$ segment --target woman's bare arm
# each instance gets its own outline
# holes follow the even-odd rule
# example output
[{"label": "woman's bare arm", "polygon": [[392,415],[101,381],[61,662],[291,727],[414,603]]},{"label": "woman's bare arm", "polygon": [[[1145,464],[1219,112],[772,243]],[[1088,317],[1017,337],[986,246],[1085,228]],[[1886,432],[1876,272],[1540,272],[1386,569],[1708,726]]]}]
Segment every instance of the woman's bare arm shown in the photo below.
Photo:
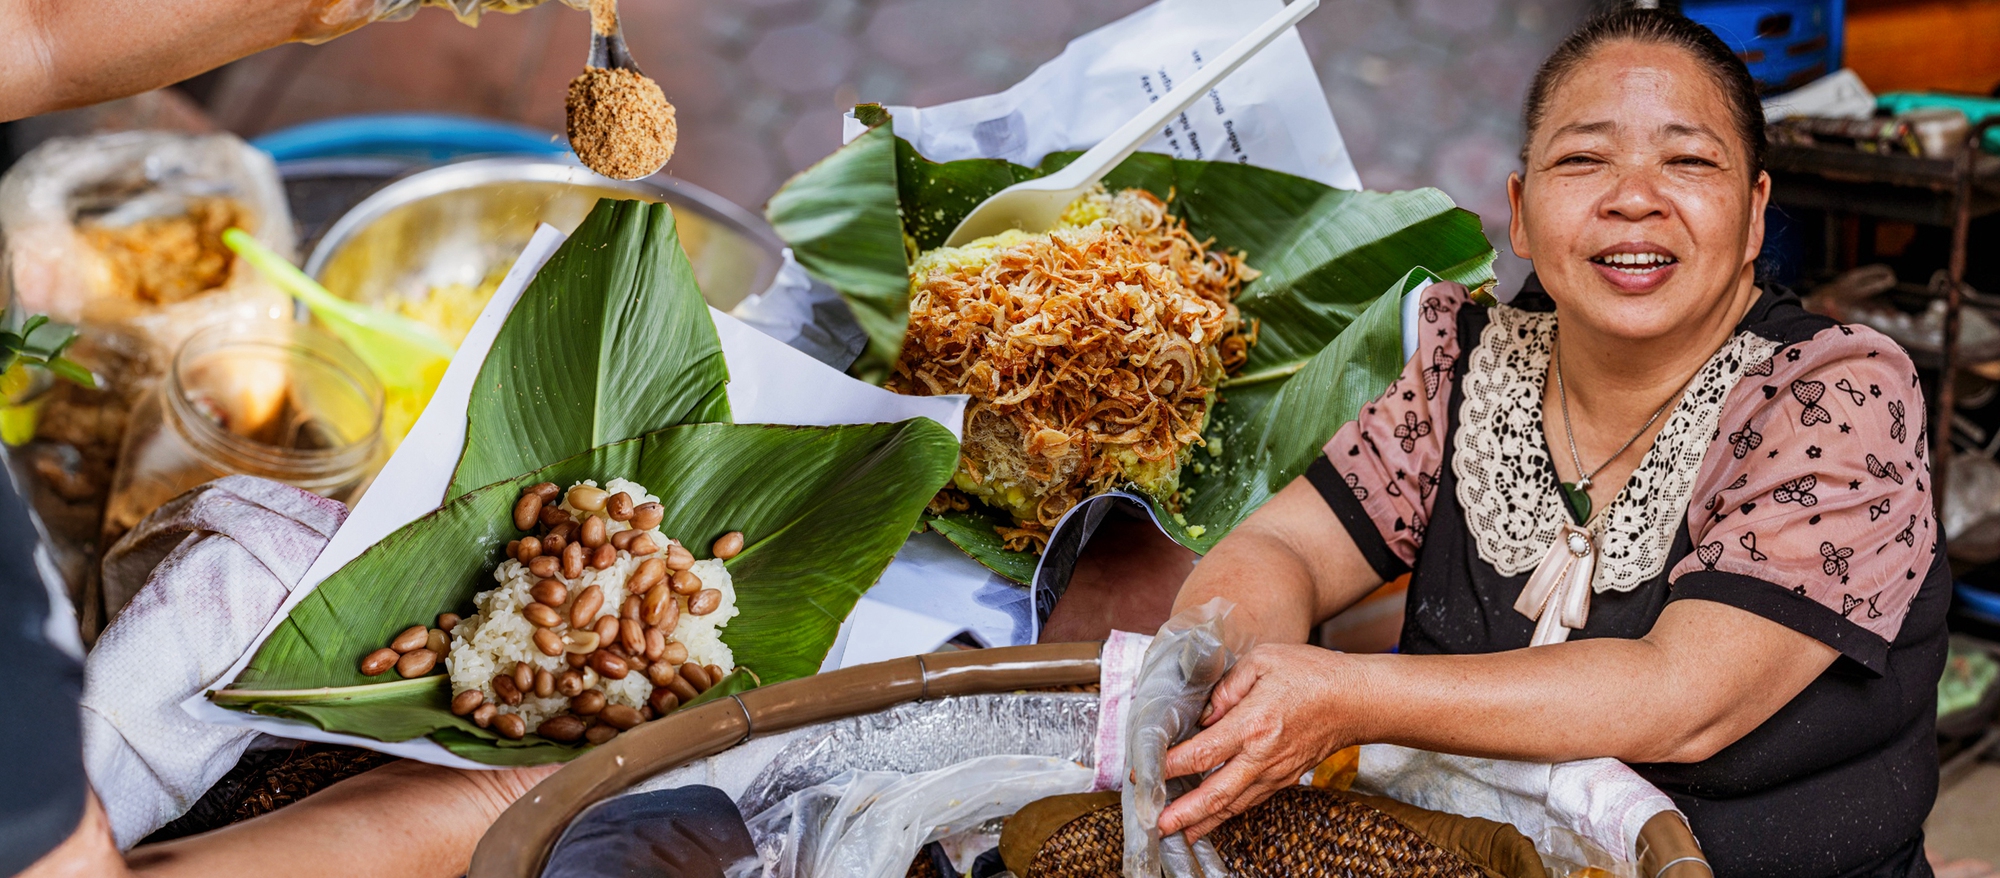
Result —
[{"label": "woman's bare arm", "polygon": [[0,122],[125,96],[170,84],[293,39],[325,39],[367,22],[375,0],[0,0]]},{"label": "woman's bare arm", "polygon": [[1215,690],[1206,730],[1168,753],[1169,776],[1223,767],[1162,814],[1162,828],[1202,834],[1296,778],[1335,750],[1354,743],[1384,742],[1459,754],[1540,761],[1609,757],[1631,762],[1691,762],[1704,760],[1762,724],[1822,673],[1838,656],[1832,648],[1782,625],[1731,606],[1692,599],[1669,604],[1647,637],[1593,639],[1485,655],[1349,655],[1300,646],[1260,647],[1249,654]]},{"label": "woman's bare arm", "polygon": [[1228,623],[1234,635],[1247,637],[1252,643],[1305,643],[1313,625],[1342,611],[1381,586],[1382,580],[1359,551],[1346,529],[1310,483],[1302,477],[1295,480],[1233,530],[1194,568],[1174,604],[1175,613],[1221,596],[1235,605]]}]

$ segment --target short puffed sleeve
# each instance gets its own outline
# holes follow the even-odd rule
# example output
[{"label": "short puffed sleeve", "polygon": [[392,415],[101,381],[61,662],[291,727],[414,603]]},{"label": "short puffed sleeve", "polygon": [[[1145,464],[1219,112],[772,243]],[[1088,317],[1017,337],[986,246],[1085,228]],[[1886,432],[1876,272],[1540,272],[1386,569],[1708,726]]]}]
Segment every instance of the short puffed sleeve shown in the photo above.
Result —
[{"label": "short puffed sleeve", "polygon": [[1460,284],[1434,283],[1417,294],[1418,347],[1397,379],[1326,444],[1323,456],[1315,460],[1305,475],[1334,510],[1365,557],[1386,581],[1406,572],[1420,549],[1441,474],[1453,374],[1460,354],[1457,326],[1459,311],[1469,303],[1468,291]]},{"label": "short puffed sleeve", "polygon": [[1707,451],[1688,514],[1693,551],[1670,571],[1671,600],[1703,599],[1737,606],[1820,640],[1874,674],[1882,673],[1889,649],[1939,550],[1928,477],[1924,403],[1916,371],[1905,353],[1892,340],[1864,327],[1835,326],[1777,351],[1769,361],[1751,367],[1725,402],[1715,440]]}]

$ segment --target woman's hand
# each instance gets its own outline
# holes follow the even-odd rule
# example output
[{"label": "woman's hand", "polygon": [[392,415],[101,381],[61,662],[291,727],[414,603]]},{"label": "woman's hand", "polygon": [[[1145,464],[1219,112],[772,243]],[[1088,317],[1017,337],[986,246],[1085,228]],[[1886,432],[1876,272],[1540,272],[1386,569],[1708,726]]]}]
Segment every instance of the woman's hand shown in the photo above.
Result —
[{"label": "woman's hand", "polygon": [[1223,766],[1193,791],[1172,803],[1161,815],[1160,828],[1166,834],[1185,830],[1190,840],[1206,835],[1223,821],[1242,812],[1299,778],[1343,746],[1353,742],[1353,726],[1341,698],[1352,677],[1344,654],[1299,644],[1268,644],[1253,648],[1216,686],[1203,722],[1208,728],[1165,754],[1165,777],[1192,775]]}]

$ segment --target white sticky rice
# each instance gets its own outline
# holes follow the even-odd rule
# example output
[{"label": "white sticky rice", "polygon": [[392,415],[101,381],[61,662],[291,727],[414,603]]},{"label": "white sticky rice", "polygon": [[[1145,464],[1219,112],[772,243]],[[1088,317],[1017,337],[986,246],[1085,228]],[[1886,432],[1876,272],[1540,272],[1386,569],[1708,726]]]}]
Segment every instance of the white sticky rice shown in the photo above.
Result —
[{"label": "white sticky rice", "polygon": [[[492,574],[499,585],[474,597],[478,612],[462,620],[454,629],[447,661],[454,695],[476,687],[500,712],[520,714],[531,733],[544,720],[566,710],[569,697],[538,698],[527,692],[519,707],[508,707],[498,700],[490,682],[498,673],[511,673],[519,661],[558,675],[569,667],[562,656],[545,656],[532,641],[535,628],[520,612],[534,599],[528,593],[538,579],[523,564],[511,558],[503,562]],[[720,666],[726,672],[736,669],[730,648],[720,639],[719,630],[738,613],[731,577],[722,561],[709,559],[696,561],[690,571],[708,588],[717,589],[723,598],[717,610],[702,617],[687,613],[687,597],[675,597],[683,610],[669,639],[685,645],[691,663]],[[645,559],[620,550],[614,565],[601,571],[586,567],[582,578],[568,582],[569,599],[557,608],[564,621],[553,629],[559,634],[569,631],[567,620],[572,603],[590,584],[599,586],[604,596],[600,615],[617,616],[626,597],[625,582]],[[605,679],[587,666],[581,669],[586,688],[601,690],[609,702],[644,708],[653,686],[644,672],[633,671],[620,680]],[[636,505],[660,500],[632,481],[613,478],[602,486],[607,493],[628,493]],[[648,532],[661,550],[650,557],[663,557],[671,540],[656,528]],[[605,518],[607,536],[629,529],[631,525]],[[560,506],[580,523],[587,515],[568,505],[566,488]],[[597,486],[597,482],[586,480],[578,484]]]}]

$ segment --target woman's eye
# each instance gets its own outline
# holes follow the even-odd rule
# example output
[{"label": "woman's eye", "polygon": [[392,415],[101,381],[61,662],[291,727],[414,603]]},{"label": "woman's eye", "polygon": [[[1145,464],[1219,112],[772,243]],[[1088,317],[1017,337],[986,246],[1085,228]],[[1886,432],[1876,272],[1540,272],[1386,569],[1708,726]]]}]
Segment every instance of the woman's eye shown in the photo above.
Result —
[{"label": "woman's eye", "polygon": [[1672,164],[1697,167],[1717,167],[1716,163],[1710,160],[1696,156],[1682,156],[1672,160]]}]

